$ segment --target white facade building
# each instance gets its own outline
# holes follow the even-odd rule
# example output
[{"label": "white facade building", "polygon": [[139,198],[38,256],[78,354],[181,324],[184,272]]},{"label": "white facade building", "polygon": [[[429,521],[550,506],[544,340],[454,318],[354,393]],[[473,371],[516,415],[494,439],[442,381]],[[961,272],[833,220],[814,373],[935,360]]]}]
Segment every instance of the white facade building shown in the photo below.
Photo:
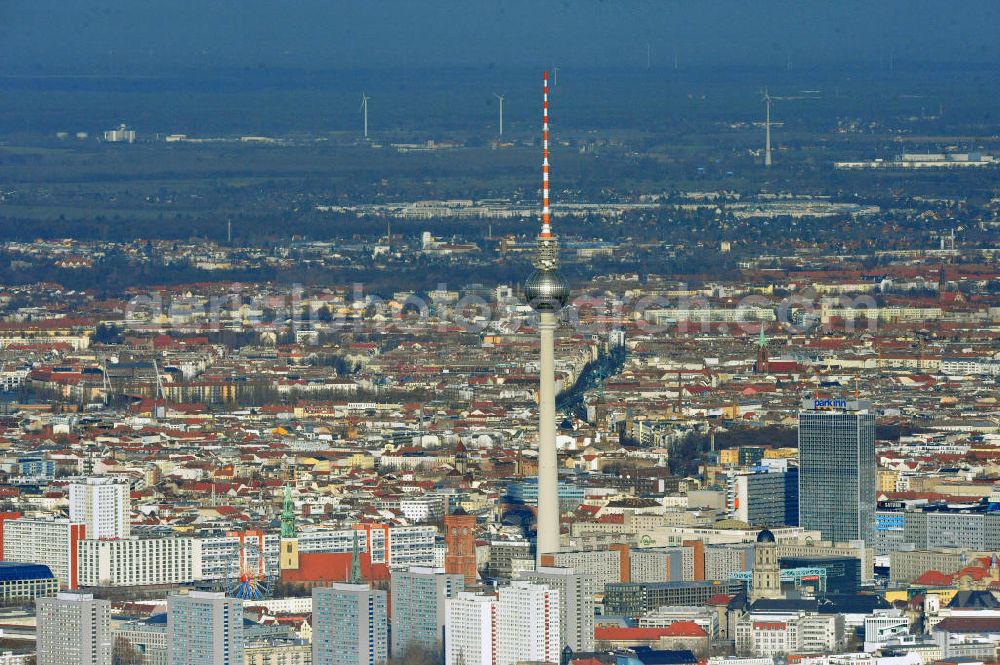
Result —
[{"label": "white facade building", "polygon": [[85,537],[85,525],[64,519],[36,519],[20,518],[3,521],[3,561],[46,564],[58,580],[62,588],[76,589],[79,583],[78,564],[78,542]]},{"label": "white facade building", "polygon": [[491,596],[478,595],[470,592],[459,592],[455,598],[447,599],[446,604],[445,665],[494,665],[494,656],[496,652],[496,599]]},{"label": "white facade building", "polygon": [[119,540],[84,540],[79,543],[80,586],[134,586],[184,583],[202,579],[200,567],[199,540],[185,537],[170,538],[131,538]]},{"label": "white facade building", "polygon": [[514,581],[509,586],[501,588],[498,595],[496,628],[497,632],[497,665],[512,665],[524,661],[559,662],[562,646],[560,627],[560,595],[558,591],[547,586],[523,581]]},{"label": "white facade building", "polygon": [[588,652],[594,650],[594,639],[595,619],[594,604],[595,584],[593,576],[577,572],[571,568],[540,566],[534,571],[521,573],[521,578],[559,591],[561,647],[568,646],[575,652]]},{"label": "white facade building", "polygon": [[802,653],[826,653],[834,651],[840,647],[844,634],[844,619],[842,615],[800,612],[748,613],[736,622],[736,650],[738,655],[765,657]]},{"label": "white facade building", "polygon": [[94,476],[75,481],[70,484],[69,504],[71,521],[85,523],[88,539],[113,539],[128,538],[130,534],[130,487],[127,478],[108,476]]}]

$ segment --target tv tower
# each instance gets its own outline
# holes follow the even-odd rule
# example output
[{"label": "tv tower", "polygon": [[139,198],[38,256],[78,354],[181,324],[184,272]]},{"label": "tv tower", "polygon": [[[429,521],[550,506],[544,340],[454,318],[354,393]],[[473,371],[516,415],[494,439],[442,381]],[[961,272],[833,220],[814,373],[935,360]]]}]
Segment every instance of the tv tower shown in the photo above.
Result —
[{"label": "tv tower", "polygon": [[558,551],[560,540],[557,458],[555,417],[554,342],[554,332],[558,324],[557,314],[566,303],[569,295],[568,284],[558,271],[558,250],[557,239],[551,232],[549,200],[549,136],[548,113],[548,71],[543,74],[543,120],[542,215],[535,269],[525,283],[525,294],[530,304],[539,315],[540,355],[538,456],[538,484],[536,561],[541,561],[541,555]]},{"label": "tv tower", "polygon": [[771,108],[771,98],[766,89],[764,89],[763,97],[766,107],[766,113],[765,128],[766,132],[765,141],[765,166],[769,168],[772,164],[771,133],[771,122],[770,118]]}]

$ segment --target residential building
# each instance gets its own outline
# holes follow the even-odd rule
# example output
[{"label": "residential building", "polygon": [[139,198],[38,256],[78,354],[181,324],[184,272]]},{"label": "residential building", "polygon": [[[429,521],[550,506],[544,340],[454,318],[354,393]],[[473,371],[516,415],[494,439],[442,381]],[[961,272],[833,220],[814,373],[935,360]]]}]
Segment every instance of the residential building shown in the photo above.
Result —
[{"label": "residential building", "polygon": [[132,586],[170,584],[190,582],[201,578],[201,572],[195,567],[200,558],[196,555],[198,544],[196,539],[184,537],[146,538],[131,538],[117,540],[79,540],[79,577],[81,586]]},{"label": "residential building", "polygon": [[63,592],[54,597],[40,598],[36,601],[37,623],[37,665],[112,665],[111,609],[109,600],[96,600],[92,594],[76,594]]},{"label": "residential building", "polygon": [[130,488],[127,478],[111,476],[92,476],[74,481],[70,485],[69,499],[70,521],[86,524],[87,539],[115,539],[128,538],[130,534]]},{"label": "residential building", "polygon": [[175,594],[167,597],[167,665],[242,665],[244,657],[244,625],[242,600],[227,597],[224,593],[192,591],[186,594]]},{"label": "residential building", "polygon": [[497,601],[495,597],[467,592],[460,592],[454,598],[446,600],[445,665],[492,665],[496,664],[497,642],[498,638],[496,628]]},{"label": "residential building", "polygon": [[521,579],[546,586],[559,592],[560,596],[560,630],[563,648],[567,646],[574,652],[585,652],[592,651],[594,647],[593,637],[595,624],[594,597],[596,586],[593,576],[578,572],[571,568],[540,566],[534,571],[521,572]]},{"label": "residential building", "polygon": [[562,641],[560,629],[561,605],[559,591],[550,587],[521,580],[517,580],[499,590],[496,615],[497,644],[496,651],[497,665],[515,665],[524,661],[559,662],[562,650]]},{"label": "residential building", "polygon": [[385,661],[388,656],[387,629],[387,595],[385,591],[371,589],[367,584],[333,583],[328,586],[313,589],[313,665],[376,665]]},{"label": "residential building", "polygon": [[446,618],[446,602],[464,588],[466,579],[460,574],[447,572],[442,568],[411,567],[408,571],[394,571],[391,577],[391,654],[398,659],[412,643],[431,650],[443,649]]},{"label": "residential building", "polygon": [[76,589],[79,585],[79,542],[85,537],[86,531],[85,525],[65,519],[33,519],[23,518],[2,521],[3,537],[2,559],[6,561],[43,564],[51,570],[63,588]]}]

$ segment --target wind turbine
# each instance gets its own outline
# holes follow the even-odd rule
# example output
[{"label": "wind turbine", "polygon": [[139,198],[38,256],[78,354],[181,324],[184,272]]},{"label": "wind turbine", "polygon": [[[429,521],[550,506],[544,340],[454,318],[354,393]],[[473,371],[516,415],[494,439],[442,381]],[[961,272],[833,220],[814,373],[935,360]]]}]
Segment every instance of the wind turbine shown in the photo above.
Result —
[{"label": "wind turbine", "polygon": [[368,137],[368,103],[370,99],[363,91],[362,95],[362,99],[360,109],[363,113],[364,127],[364,137],[367,141]]},{"label": "wind turbine", "polygon": [[763,92],[763,100],[766,106],[765,135],[765,167],[770,167],[772,163],[771,136],[771,123],[770,119],[771,105],[772,98],[768,93],[766,87]]},{"label": "wind turbine", "polygon": [[504,95],[493,93],[495,97],[499,100],[499,138],[503,139],[502,138],[503,132],[503,109],[505,97]]}]

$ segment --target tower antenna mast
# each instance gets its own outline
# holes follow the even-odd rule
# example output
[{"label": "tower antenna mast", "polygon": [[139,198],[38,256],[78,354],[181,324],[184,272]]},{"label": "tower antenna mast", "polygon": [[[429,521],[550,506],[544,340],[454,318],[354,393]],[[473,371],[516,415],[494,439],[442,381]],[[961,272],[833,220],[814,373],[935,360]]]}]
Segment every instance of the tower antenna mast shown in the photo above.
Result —
[{"label": "tower antenna mast", "polygon": [[364,137],[367,141],[368,137],[368,103],[370,99],[363,91],[362,95],[361,110],[363,114]]},{"label": "tower antenna mast", "polygon": [[494,93],[494,95],[499,101],[499,138],[502,139],[503,133],[503,116],[505,96],[500,94]]}]

